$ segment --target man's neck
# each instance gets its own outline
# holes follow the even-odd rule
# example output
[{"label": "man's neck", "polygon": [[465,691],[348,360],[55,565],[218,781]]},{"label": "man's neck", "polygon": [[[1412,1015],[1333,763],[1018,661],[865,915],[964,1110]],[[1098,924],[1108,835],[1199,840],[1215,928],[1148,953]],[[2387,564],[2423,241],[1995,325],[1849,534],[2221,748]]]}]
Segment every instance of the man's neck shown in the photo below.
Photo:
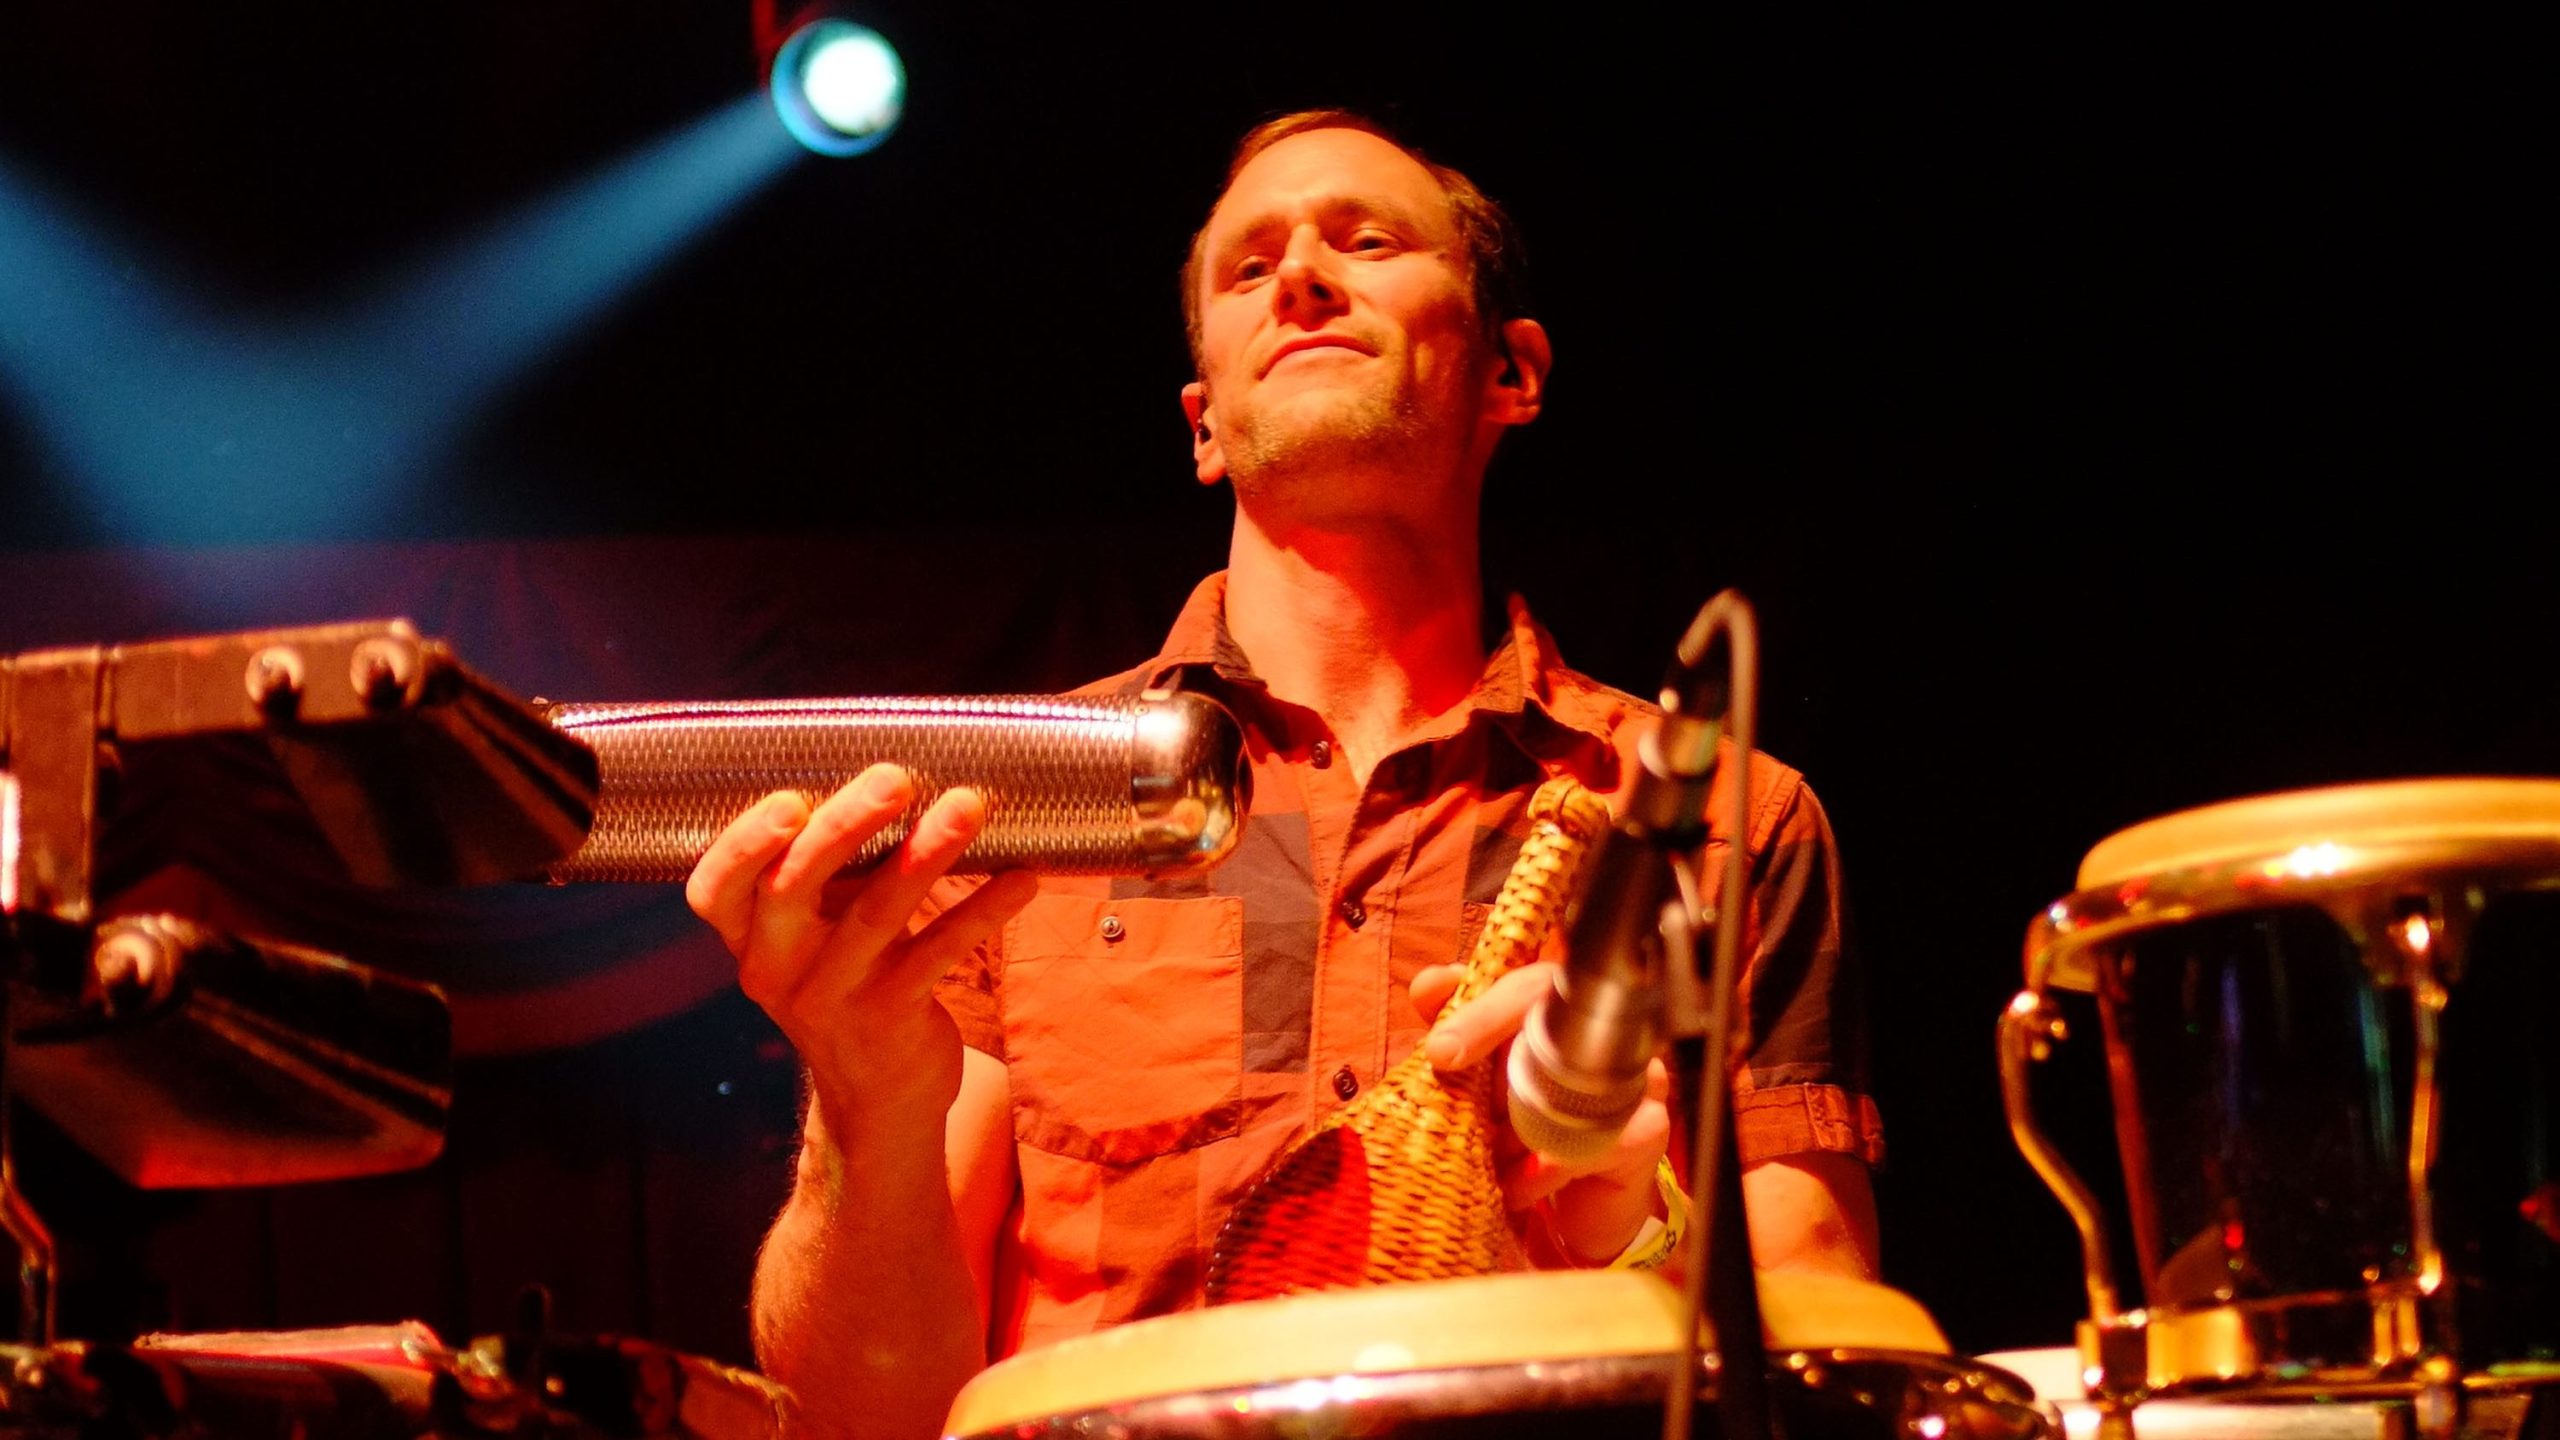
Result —
[{"label": "man's neck", "polygon": [[1479,561],[1472,519],[1429,534],[1400,527],[1380,527],[1357,533],[1270,530],[1240,511],[1232,544],[1225,605],[1227,629],[1274,696],[1318,712],[1362,783],[1376,763],[1427,722],[1460,704],[1481,676],[1484,664]]}]

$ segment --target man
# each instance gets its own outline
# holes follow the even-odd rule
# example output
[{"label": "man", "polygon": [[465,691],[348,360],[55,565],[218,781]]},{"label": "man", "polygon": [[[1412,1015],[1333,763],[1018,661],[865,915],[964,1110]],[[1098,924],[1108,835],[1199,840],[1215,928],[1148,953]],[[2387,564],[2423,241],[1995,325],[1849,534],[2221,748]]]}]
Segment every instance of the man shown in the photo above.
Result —
[{"label": "man", "polygon": [[[1429,164],[1359,117],[1323,111],[1274,121],[1247,136],[1184,273],[1197,379],[1182,389],[1199,481],[1233,485],[1237,509],[1228,570],[1201,585],[1157,659],[1100,688],[1194,685],[1226,701],[1248,728],[1257,800],[1240,852],[1208,878],[1177,885],[996,876],[967,893],[926,893],[983,817],[976,797],[954,791],[918,820],[908,844],[862,881],[830,880],[850,853],[912,800],[905,776],[880,766],[811,811],[792,795],[772,796],[725,831],[694,875],[688,896],[741,958],[741,983],[779,1022],[807,1062],[812,1096],[795,1190],[760,1259],[755,1319],[763,1364],[832,1429],[876,1435],[930,1435],[957,1387],[991,1356],[1198,1301],[1201,1259],[1236,1196],[1309,1124],[1349,1101],[1417,1042],[1445,1069],[1494,1054],[1548,982],[1528,968],[1427,1030],[1518,843],[1526,798],[1544,774],[1568,770],[1603,792],[1623,787],[1648,707],[1564,669],[1523,609],[1486,640],[1476,544],[1481,481],[1499,437],[1539,413],[1551,358],[1545,330],[1517,308],[1518,250],[1500,213],[1458,173]],[[1759,1262],[1873,1274],[1875,1239],[1866,1168],[1880,1143],[1858,1080],[1856,1012],[1829,1005],[1839,971],[1836,869],[1820,810],[1794,773],[1765,760],[1753,768],[1753,1065],[1738,1132]],[[1505,1196],[1557,1263],[1609,1264],[1659,1211],[1655,1174],[1670,1126],[1658,1090],[1609,1153],[1578,1169],[1510,1156]]]}]

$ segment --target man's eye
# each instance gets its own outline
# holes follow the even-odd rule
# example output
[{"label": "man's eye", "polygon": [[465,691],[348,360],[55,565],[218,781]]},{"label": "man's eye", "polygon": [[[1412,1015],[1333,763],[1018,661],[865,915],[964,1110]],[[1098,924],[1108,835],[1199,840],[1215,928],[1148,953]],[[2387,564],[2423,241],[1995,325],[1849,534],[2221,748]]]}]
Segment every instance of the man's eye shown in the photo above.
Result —
[{"label": "man's eye", "polygon": [[1271,273],[1272,265],[1266,257],[1254,256],[1240,261],[1233,267],[1232,278],[1239,283],[1261,278]]},{"label": "man's eye", "polygon": [[1369,252],[1395,248],[1395,239],[1383,232],[1359,232],[1352,236],[1345,247],[1348,253]]}]

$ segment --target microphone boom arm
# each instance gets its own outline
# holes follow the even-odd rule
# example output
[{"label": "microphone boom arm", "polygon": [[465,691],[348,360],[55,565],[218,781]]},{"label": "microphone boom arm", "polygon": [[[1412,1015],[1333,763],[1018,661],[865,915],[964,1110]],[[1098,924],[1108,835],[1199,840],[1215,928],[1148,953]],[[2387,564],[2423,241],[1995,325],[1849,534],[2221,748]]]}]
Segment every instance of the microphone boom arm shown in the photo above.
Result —
[{"label": "microphone boom arm", "polygon": [[[1722,1434],[1752,1440],[1777,1435],[1776,1416],[1769,1406],[1762,1321],[1742,1197],[1731,1097],[1732,1050],[1742,978],[1741,941],[1746,919],[1751,760],[1756,742],[1757,638],[1755,615],[1738,592],[1727,590],[1709,600],[1684,634],[1664,695],[1666,732],[1684,700],[1709,714],[1728,714],[1735,759],[1726,815],[1727,842],[1712,908],[1697,905],[1703,876],[1696,873],[1694,853],[1675,860],[1686,905],[1669,907],[1687,927],[1674,952],[1694,954],[1693,938],[1699,926],[1713,927],[1712,968],[1701,986],[1692,967],[1672,982],[1669,1020],[1693,1108],[1693,1223],[1706,1238],[1705,1254],[1688,1266],[1684,1288],[1684,1347],[1672,1373],[1664,1426],[1665,1440],[1687,1440],[1691,1428],[1700,1318],[1711,1314],[1720,1356],[1718,1399]],[[1703,826],[1716,743],[1709,734],[1696,784],[1698,822]],[[1666,761],[1695,763],[1693,753],[1665,756]],[[1721,671],[1711,664],[1720,647],[1727,664]]]}]

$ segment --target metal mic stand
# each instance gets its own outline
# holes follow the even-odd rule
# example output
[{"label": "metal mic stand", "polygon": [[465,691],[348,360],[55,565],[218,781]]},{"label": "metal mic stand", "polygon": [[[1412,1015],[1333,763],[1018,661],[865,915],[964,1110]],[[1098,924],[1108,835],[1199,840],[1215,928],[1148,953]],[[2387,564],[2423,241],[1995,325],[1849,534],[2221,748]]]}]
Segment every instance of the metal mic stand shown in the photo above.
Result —
[{"label": "metal mic stand", "polygon": [[[1734,750],[1725,826],[1727,845],[1713,905],[1707,904],[1696,852],[1670,857],[1679,892],[1664,907],[1666,1029],[1673,1037],[1681,1093],[1693,1096],[1693,1231],[1703,1236],[1703,1252],[1686,1268],[1682,1344],[1671,1375],[1663,1430],[1666,1440],[1688,1440],[1693,1417],[1700,1321],[1711,1318],[1718,1349],[1717,1407],[1721,1433],[1728,1440],[1777,1440],[1783,1433],[1770,1401],[1765,1342],[1742,1194],[1731,1099],[1732,1044],[1740,986],[1751,757],[1756,737],[1756,623],[1747,601],[1730,589],[1710,599],[1683,636],[1664,699],[1667,715],[1727,719]],[[1696,937],[1703,928],[1713,934],[1710,972],[1698,971]],[[1709,664],[1721,643],[1728,665],[1722,676]]]}]

